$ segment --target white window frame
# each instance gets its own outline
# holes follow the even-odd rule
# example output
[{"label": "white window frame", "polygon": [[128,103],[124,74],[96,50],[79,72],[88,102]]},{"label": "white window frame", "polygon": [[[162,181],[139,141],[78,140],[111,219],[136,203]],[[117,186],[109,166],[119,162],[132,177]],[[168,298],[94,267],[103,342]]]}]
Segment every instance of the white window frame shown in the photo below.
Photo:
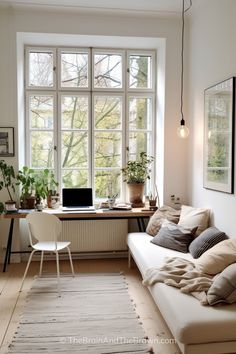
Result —
[{"label": "white window frame", "polygon": [[[29,110],[30,108],[29,101],[31,96],[52,96],[53,98],[53,129],[51,130],[50,131],[53,131],[54,153],[53,152],[54,162],[54,167],[52,168],[55,173],[55,177],[58,178],[58,175],[56,166],[58,166],[58,157],[57,152],[58,138],[57,134],[58,128],[58,124],[57,119],[56,120],[57,115],[56,92],[46,90],[42,91],[31,90],[26,92],[26,125],[25,123],[26,131],[26,145],[27,147],[31,147],[31,131],[49,131],[48,129],[35,129],[37,128],[32,129],[30,126],[30,114]],[[30,166],[31,158],[31,150],[28,148],[25,153],[26,153],[26,161],[28,166]],[[39,168],[31,167],[34,169],[41,169]]]},{"label": "white window frame", "polygon": [[[66,47],[58,46],[59,47],[25,46],[25,74],[26,126],[26,146],[30,147],[29,104],[29,97],[32,95],[50,95],[54,97],[54,147],[54,172],[61,188],[62,179],[61,156],[61,96],[88,96],[89,103],[88,110],[88,173],[88,185],[93,187],[95,194],[95,170],[99,170],[99,168],[95,168],[93,158],[95,154],[95,147],[94,136],[95,132],[94,119],[94,96],[107,96],[122,97],[122,128],[117,132],[121,131],[122,143],[121,153],[122,165],[121,167],[126,165],[126,163],[129,158],[129,98],[134,97],[152,98],[152,129],[141,130],[152,135],[152,143],[147,154],[154,156],[156,144],[155,132],[156,130],[156,67],[156,52],[153,50],[142,50],[140,49],[134,50],[103,48]],[[117,54],[122,56],[122,88],[94,88],[94,54]],[[69,53],[88,53],[88,88],[74,87],[61,87],[61,71],[60,54],[64,52]],[[54,85],[51,87],[33,87],[29,86],[29,53],[33,51],[44,52],[48,51],[53,53],[53,63],[55,70],[53,70],[53,80]],[[152,70],[151,80],[152,88],[129,88],[129,75],[128,68],[130,55],[138,55],[151,56],[152,60],[151,70]],[[126,200],[126,191],[127,193],[126,183],[121,182],[121,196],[122,200]],[[29,165],[31,160],[29,148],[26,151],[26,164]],[[155,169],[153,163],[151,167],[152,172],[151,175],[152,181],[155,181]],[[107,169],[111,170],[116,170],[116,167]]]},{"label": "white window frame", "polygon": [[[93,92],[97,91],[102,92],[102,91],[107,92],[124,92],[125,90],[125,73],[126,63],[125,54],[125,50],[113,49],[107,49],[93,48],[92,51],[92,90]],[[122,80],[122,87],[120,88],[96,88],[94,85],[94,54],[100,54],[104,55],[108,54],[121,55],[122,60],[121,64]]]},{"label": "white window frame", "polygon": [[[58,81],[58,90],[63,91],[91,91],[91,69],[90,71],[91,63],[91,52],[90,48],[71,48],[62,47],[58,48],[57,58],[58,68],[58,75],[57,73]],[[67,87],[61,86],[61,53],[65,53],[63,52],[74,54],[88,54],[88,87]]]},{"label": "white window frame", "polygon": [[[138,50],[128,50],[127,53],[127,71],[126,76],[127,74],[126,81],[126,88],[127,92],[133,92],[131,91],[140,92],[152,92],[154,93],[156,89],[156,74],[155,76],[156,68],[156,55],[155,51],[149,50],[151,51],[142,50],[136,49]],[[151,59],[152,63],[151,68],[151,87],[149,88],[135,88],[129,87],[129,76],[130,74],[129,69],[130,71],[129,62],[129,57],[132,55],[149,56],[153,59]]]},{"label": "white window frame", "polygon": [[[25,49],[26,58],[25,63],[26,63],[25,67],[25,71],[26,75],[25,76],[26,80],[25,85],[26,89],[30,90],[47,91],[56,90],[57,86],[57,79],[56,70],[55,70],[57,66],[56,49],[52,47],[38,47],[36,46],[32,47],[28,47],[28,45]],[[30,86],[29,83],[29,75],[30,71],[28,70],[30,65],[29,64],[29,56],[30,52],[41,52],[45,53],[48,52],[52,52],[53,54],[53,86]]]}]

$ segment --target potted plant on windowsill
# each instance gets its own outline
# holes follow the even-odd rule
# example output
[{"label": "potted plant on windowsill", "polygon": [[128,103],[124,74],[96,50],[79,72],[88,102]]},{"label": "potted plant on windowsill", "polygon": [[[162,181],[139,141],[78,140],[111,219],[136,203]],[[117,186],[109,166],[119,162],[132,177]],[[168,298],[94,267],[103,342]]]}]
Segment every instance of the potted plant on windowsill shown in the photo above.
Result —
[{"label": "potted plant on windowsill", "polygon": [[53,171],[48,169],[44,169],[43,171],[38,172],[35,176],[35,186],[36,204],[40,204],[42,199],[46,199],[47,201],[47,207],[52,208],[53,201],[55,201],[59,199],[59,197],[57,193],[57,188],[59,184],[56,180]]},{"label": "potted plant on windowsill", "polygon": [[18,182],[16,183],[21,186],[21,207],[24,209],[34,209],[35,205],[35,201],[36,199],[33,193],[34,193],[35,174],[34,170],[26,166],[24,166],[18,173],[17,178]]},{"label": "potted plant on windowsill", "polygon": [[5,208],[7,212],[11,212],[16,211],[16,202],[13,198],[13,194],[15,193],[15,172],[13,166],[7,164],[4,160],[0,160],[0,189],[1,191],[4,187],[7,190],[9,198],[10,199],[5,202]]},{"label": "potted plant on windowsill", "polygon": [[139,160],[135,161],[128,161],[126,167],[122,168],[122,173],[124,177],[124,181],[127,183],[129,190],[129,196],[132,207],[143,207],[144,205],[143,200],[144,188],[146,180],[150,178],[150,174],[149,167],[155,158],[147,155],[146,152],[141,152],[140,155]]}]

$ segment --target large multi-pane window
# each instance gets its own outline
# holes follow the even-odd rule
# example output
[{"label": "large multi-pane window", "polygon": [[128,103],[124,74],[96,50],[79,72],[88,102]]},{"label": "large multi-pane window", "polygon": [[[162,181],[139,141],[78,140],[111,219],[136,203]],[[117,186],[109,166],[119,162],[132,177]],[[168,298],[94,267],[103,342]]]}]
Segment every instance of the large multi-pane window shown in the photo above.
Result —
[{"label": "large multi-pane window", "polygon": [[155,107],[155,51],[132,51],[112,49],[26,47],[26,78],[25,82],[26,104],[26,137],[27,141],[26,164],[35,169],[41,169],[48,168],[54,170],[61,187],[83,187],[92,186],[95,192],[95,199],[104,198],[112,194],[118,194],[123,200],[125,191],[122,181],[121,169],[129,159],[137,159],[141,151],[146,151],[149,155],[154,155]]}]

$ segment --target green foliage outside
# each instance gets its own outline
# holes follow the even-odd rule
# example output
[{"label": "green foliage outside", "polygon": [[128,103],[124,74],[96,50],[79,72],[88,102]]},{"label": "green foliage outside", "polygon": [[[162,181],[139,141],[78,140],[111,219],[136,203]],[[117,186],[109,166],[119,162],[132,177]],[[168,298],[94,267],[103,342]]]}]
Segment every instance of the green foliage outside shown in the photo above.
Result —
[{"label": "green foliage outside", "polygon": [[[94,145],[93,159],[94,181],[96,198],[105,198],[109,195],[120,194],[122,181],[121,177],[122,161],[122,129],[124,129],[122,118],[122,102],[119,95],[105,95],[101,92],[96,92],[93,97],[94,105]],[[89,112],[90,100],[89,95],[79,93],[72,95],[65,93],[61,96],[61,118],[61,130],[59,138],[61,142],[61,159],[62,187],[87,187],[89,182],[89,173],[91,161],[89,154],[89,147],[91,143],[89,125]],[[30,104],[30,125],[33,129],[31,133],[31,167],[37,169],[55,169],[54,152],[54,133],[55,120],[53,96],[32,94]],[[150,99],[133,95],[129,102],[129,155],[131,160],[136,160],[147,148],[150,138],[146,132],[150,127]],[[108,88],[121,87],[121,56],[109,54],[99,55],[95,58],[95,86]],[[62,58],[63,78],[62,86],[70,87],[85,87],[87,78],[86,55],[78,54],[63,54]],[[150,58],[146,56],[132,55],[130,59],[130,87],[137,88],[148,88],[150,84]],[[36,57],[34,56],[35,73],[33,74],[34,82],[46,81],[45,71],[51,71],[51,56],[45,57],[48,61],[48,67],[45,63],[44,77],[40,80],[36,78],[42,68],[38,68]]]}]

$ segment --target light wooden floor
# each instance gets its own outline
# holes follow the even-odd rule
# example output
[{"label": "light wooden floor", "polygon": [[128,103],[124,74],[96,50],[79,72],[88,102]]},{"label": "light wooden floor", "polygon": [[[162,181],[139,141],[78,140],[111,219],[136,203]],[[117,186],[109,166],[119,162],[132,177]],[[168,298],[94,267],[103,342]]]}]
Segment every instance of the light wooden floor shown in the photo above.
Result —
[{"label": "light wooden floor", "polygon": [[[117,272],[122,271],[125,275],[127,280],[130,295],[136,306],[136,310],[141,319],[145,331],[151,343],[154,353],[159,354],[176,354],[180,352],[171,335],[148,290],[141,283],[141,277],[136,267],[133,262],[131,270],[127,268],[127,259],[106,259],[104,260],[74,260],[75,273],[82,272],[86,273],[93,272]],[[23,309],[26,294],[31,285],[35,275],[38,273],[39,262],[32,262],[29,272],[24,285],[23,291],[19,294],[19,289],[26,263],[15,264],[11,264],[8,268],[6,273],[0,273],[0,345],[0,354],[5,353],[15,331],[19,320],[19,316]],[[45,261],[44,266],[44,271],[48,273],[56,273],[55,262],[51,261]],[[69,262],[65,261],[60,261],[61,272],[70,272]]]}]

